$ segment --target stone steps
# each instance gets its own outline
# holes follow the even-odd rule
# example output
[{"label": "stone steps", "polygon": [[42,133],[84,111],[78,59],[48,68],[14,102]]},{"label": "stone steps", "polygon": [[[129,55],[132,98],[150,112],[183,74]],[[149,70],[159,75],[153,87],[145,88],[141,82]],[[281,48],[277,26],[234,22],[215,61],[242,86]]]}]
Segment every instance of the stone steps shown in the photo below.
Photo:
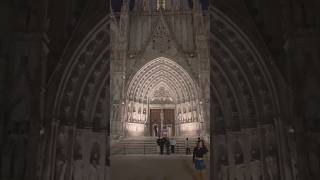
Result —
[{"label": "stone steps", "polygon": [[[124,154],[122,155],[129,154],[156,154],[160,153],[160,149],[156,142],[157,138],[153,137],[142,137],[140,138],[129,138],[123,139],[119,142],[111,146],[111,154],[114,155],[119,155]],[[175,153],[176,154],[186,154],[185,139],[184,137],[176,137],[175,140],[176,140]],[[194,147],[196,146],[197,138],[189,138],[189,142],[190,148],[192,153]],[[166,148],[165,151],[166,153]]]}]

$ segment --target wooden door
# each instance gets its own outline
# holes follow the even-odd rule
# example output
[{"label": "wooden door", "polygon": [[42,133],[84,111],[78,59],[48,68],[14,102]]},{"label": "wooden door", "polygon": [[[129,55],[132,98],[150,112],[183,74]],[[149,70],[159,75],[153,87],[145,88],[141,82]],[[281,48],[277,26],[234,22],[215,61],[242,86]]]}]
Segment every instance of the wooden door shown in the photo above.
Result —
[{"label": "wooden door", "polygon": [[171,130],[171,135],[174,136],[175,136],[175,122],[174,113],[174,109],[163,109],[164,114],[164,118],[163,122],[165,128],[167,126],[172,128],[170,128]]},{"label": "wooden door", "polygon": [[[161,115],[161,109],[150,109],[150,136],[151,136],[155,135],[155,130],[155,126],[157,126],[157,133],[160,133],[161,129],[160,131],[161,125],[161,118],[160,113]],[[156,134],[157,135],[155,136],[159,136],[159,134]]]}]

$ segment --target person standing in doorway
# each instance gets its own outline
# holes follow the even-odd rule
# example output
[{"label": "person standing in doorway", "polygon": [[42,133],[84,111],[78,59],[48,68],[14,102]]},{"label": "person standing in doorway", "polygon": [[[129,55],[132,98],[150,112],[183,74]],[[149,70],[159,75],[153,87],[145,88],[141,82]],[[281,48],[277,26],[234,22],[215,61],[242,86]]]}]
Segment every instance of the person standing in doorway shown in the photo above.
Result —
[{"label": "person standing in doorway", "polygon": [[204,171],[206,167],[204,160],[204,155],[208,152],[207,148],[206,148],[203,140],[202,140],[198,142],[196,147],[194,148],[193,153],[193,161],[195,169],[199,172],[200,178],[201,180],[205,180],[205,175]]},{"label": "person standing in doorway", "polygon": [[174,138],[173,137],[170,141],[171,151],[171,153],[175,153],[175,148],[176,142]]},{"label": "person standing in doorway", "polygon": [[186,148],[186,155],[190,155],[191,153],[189,142],[188,138],[186,138],[185,146]]},{"label": "person standing in doorway", "polygon": [[158,137],[158,127],[156,123],[153,127],[154,127],[154,131],[155,137]]}]

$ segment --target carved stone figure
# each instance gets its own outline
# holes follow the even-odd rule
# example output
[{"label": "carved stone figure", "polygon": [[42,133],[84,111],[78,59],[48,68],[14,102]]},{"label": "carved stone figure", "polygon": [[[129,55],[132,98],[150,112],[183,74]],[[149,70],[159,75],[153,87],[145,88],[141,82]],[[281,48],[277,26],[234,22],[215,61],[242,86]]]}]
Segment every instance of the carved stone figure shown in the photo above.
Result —
[{"label": "carved stone figure", "polygon": [[221,165],[220,170],[220,177],[218,177],[222,180],[229,180],[229,166],[225,165]]},{"label": "carved stone figure", "polygon": [[66,154],[66,150],[65,146],[66,144],[67,134],[64,127],[60,127],[57,139],[57,146],[56,155],[55,170],[54,177],[55,175],[55,180],[64,180],[65,178],[66,169],[67,163]]},{"label": "carved stone figure", "polygon": [[261,161],[259,160],[254,160],[249,163],[250,173],[250,179],[255,180],[260,180],[262,176],[261,171]]},{"label": "carved stone figure", "polygon": [[237,180],[245,180],[246,178],[246,174],[244,160],[244,156],[241,147],[240,143],[237,140],[234,145],[234,151],[235,167],[235,175]]},{"label": "carved stone figure", "polygon": [[278,166],[277,162],[276,153],[273,147],[274,146],[270,146],[268,152],[268,153],[265,159],[267,168],[267,172],[270,180],[278,180]]},{"label": "carved stone figure", "polygon": [[62,148],[57,149],[57,154],[55,168],[55,179],[58,180],[64,180],[65,178],[66,168],[67,164],[66,159],[66,152],[64,148],[65,147],[60,147]]},{"label": "carved stone figure", "polygon": [[229,180],[229,172],[230,174],[229,169],[228,160],[225,154],[224,154],[220,156],[220,159],[218,163],[219,168],[218,177],[219,180]]},{"label": "carved stone figure", "polygon": [[97,160],[93,160],[89,167],[88,180],[103,180],[100,177],[100,171],[99,173],[100,166],[101,165],[97,164]]},{"label": "carved stone figure", "polygon": [[251,153],[251,160],[249,164],[250,174],[250,178],[253,180],[260,180],[262,176],[262,171],[261,167],[262,165],[260,159],[260,153],[258,149],[256,148],[252,148]]},{"label": "carved stone figure", "polygon": [[85,165],[83,159],[82,151],[82,147],[80,143],[78,137],[79,139],[80,134],[76,135],[78,136],[76,142],[74,150],[74,156],[73,167],[73,171],[72,176],[73,180],[85,180]]},{"label": "carved stone figure", "polygon": [[237,164],[235,169],[236,175],[236,180],[245,180],[246,178],[246,169],[245,164]]},{"label": "carved stone figure", "polygon": [[91,150],[90,161],[88,176],[88,180],[102,180],[101,175],[100,168],[100,150],[99,145],[98,143],[94,143]]},{"label": "carved stone figure", "polygon": [[119,99],[120,101],[121,96],[122,80],[121,76],[119,75],[118,75],[114,77],[112,81],[112,86],[113,92],[112,92],[113,94],[112,98],[114,103],[118,103]]}]

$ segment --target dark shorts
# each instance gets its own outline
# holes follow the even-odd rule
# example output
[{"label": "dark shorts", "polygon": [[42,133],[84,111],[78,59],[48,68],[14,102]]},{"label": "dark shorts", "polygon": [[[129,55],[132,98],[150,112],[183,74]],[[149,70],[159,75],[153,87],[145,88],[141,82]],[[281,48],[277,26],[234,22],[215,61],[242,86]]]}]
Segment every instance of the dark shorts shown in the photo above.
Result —
[{"label": "dark shorts", "polygon": [[201,170],[205,169],[205,165],[204,160],[195,160],[195,165],[194,163],[195,169],[200,170]]}]

